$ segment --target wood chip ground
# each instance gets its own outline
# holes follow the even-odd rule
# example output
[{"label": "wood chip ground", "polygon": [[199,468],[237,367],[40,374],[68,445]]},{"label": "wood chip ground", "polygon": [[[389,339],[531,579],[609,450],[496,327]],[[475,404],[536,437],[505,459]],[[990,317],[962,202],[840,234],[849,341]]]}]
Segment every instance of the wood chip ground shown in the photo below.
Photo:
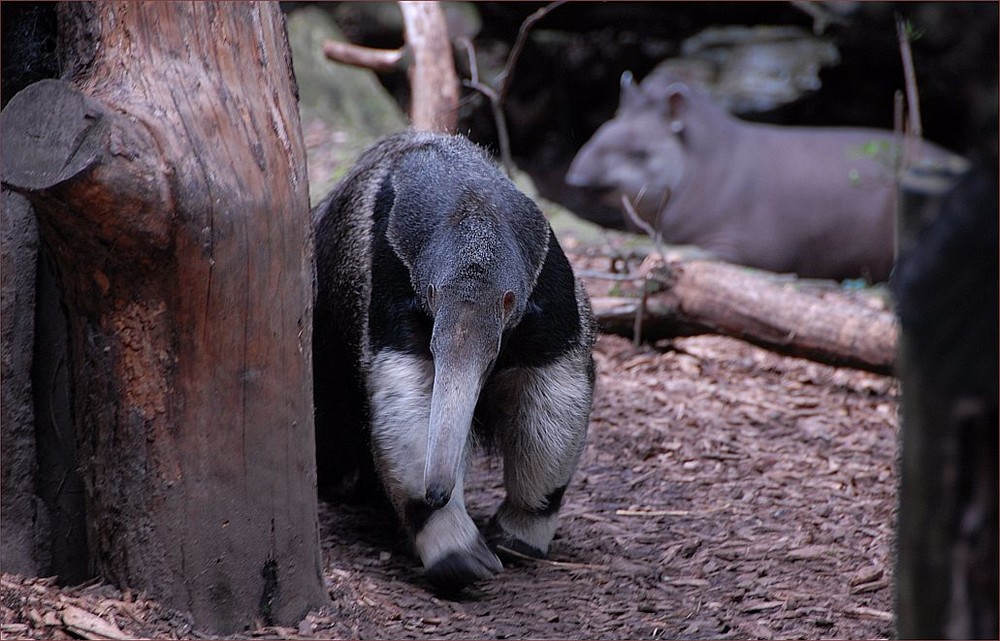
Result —
[{"label": "wood chip ground", "polygon": [[[894,379],[778,356],[733,339],[705,336],[637,348],[624,338],[601,336],[595,354],[599,375],[588,446],[566,497],[560,529],[547,562],[520,562],[459,600],[445,600],[430,593],[391,516],[369,509],[320,505],[325,575],[332,604],[288,628],[256,627],[234,636],[290,638],[563,638],[567,639],[676,638],[889,638],[892,634],[892,557],[894,536],[898,389]],[[3,638],[201,637],[188,619],[140,596],[100,584],[59,589],[50,581],[4,575],[0,588],[0,632]],[[499,461],[479,459],[468,483],[470,513],[482,523],[501,498]]]}]

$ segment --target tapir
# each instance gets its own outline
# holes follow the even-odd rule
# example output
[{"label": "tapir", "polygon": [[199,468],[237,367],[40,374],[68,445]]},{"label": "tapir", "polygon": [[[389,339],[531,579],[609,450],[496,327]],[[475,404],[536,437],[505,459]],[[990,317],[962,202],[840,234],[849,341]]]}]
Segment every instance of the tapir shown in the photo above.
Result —
[{"label": "tapir", "polygon": [[[314,210],[317,296],[314,311],[314,380],[319,468],[327,454],[343,464],[356,455],[336,450],[364,443],[388,498],[410,538],[430,583],[441,590],[456,590],[501,571],[498,555],[545,557],[554,534],[563,495],[580,459],[587,433],[595,376],[592,352],[596,329],[588,298],[538,206],[515,187],[481,149],[463,137],[431,133],[405,132],[385,137],[364,153],[345,177]],[[491,446],[502,456],[505,498],[481,534],[466,510],[463,496],[466,465],[475,444]]]},{"label": "tapir", "polygon": [[750,123],[735,118],[714,103],[702,89],[664,73],[653,74],[638,86],[628,71],[622,76],[620,102],[615,118],[601,126],[575,157],[565,179],[571,185],[601,190],[608,203],[634,208],[635,213],[667,243],[697,245],[723,260],[758,268],[816,278],[886,280],[893,264],[895,199],[894,168],[898,163],[963,163],[962,159],[927,141],[905,141],[886,130],[855,128],[810,128]]}]

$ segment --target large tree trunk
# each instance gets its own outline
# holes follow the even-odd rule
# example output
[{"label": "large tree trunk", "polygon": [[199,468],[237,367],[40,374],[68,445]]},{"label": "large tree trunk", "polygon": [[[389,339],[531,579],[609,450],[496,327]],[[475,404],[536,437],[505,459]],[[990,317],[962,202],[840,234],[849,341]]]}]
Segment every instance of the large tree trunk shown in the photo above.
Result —
[{"label": "large tree trunk", "polygon": [[938,186],[913,174],[906,175],[901,224],[901,254],[892,280],[902,327],[899,374],[902,392],[900,473],[896,578],[897,636],[902,639],[996,639],[1000,630],[998,571],[998,516],[1000,512],[998,485],[998,275],[997,166],[994,154],[993,164],[968,173],[949,191],[950,180]]},{"label": "large tree trunk", "polygon": [[36,533],[37,555],[40,560],[39,573],[44,576],[56,576],[65,584],[78,584],[93,576],[90,566],[86,535],[87,528],[83,481],[79,469],[72,414],[69,331],[57,276],[49,251],[43,246],[38,259],[35,305],[34,345],[31,378],[35,408],[33,433],[37,451],[37,474],[34,480],[37,497],[45,508]]},{"label": "large tree trunk", "polygon": [[34,307],[38,236],[31,204],[19,195],[2,188],[0,199],[2,210],[2,229],[0,235],[0,345],[2,349],[2,375],[0,379],[0,419],[3,431],[3,446],[0,450],[0,488],[0,507],[3,517],[0,521],[0,566],[7,572],[35,575],[43,564],[39,558],[36,537],[48,537],[38,519],[40,511],[35,493],[37,461],[34,430],[35,421],[31,382],[32,347],[34,338]]},{"label": "large tree trunk", "polygon": [[257,621],[291,624],[323,600],[315,486],[311,369],[311,237],[304,152],[283,18],[276,3],[101,3],[68,3],[60,7],[61,61],[65,79],[37,82],[11,100],[3,114],[3,181],[33,201],[42,237],[55,258],[69,317],[76,438],[86,491],[91,559],[102,576],[121,586],[141,590],[171,606],[192,611],[198,626],[229,633]]},{"label": "large tree trunk", "polygon": [[0,379],[0,429],[3,445],[0,449],[0,542],[0,569],[28,576],[56,576],[65,583],[80,583],[89,577],[82,481],[78,472],[70,411],[67,328],[55,275],[45,251],[40,252],[35,215],[28,199],[3,187],[0,203],[2,213],[0,313],[2,368]]}]

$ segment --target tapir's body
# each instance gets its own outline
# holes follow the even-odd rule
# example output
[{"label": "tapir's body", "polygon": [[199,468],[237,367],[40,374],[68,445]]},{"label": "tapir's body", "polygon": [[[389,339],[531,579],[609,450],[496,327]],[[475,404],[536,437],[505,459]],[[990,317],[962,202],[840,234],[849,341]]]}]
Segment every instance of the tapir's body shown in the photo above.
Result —
[{"label": "tapir's body", "polygon": [[637,214],[669,243],[697,245],[728,261],[780,272],[794,272],[805,277],[886,279],[891,268],[894,250],[894,148],[905,154],[901,161],[913,163],[917,154],[927,162],[949,162],[956,157],[926,141],[908,148],[890,132],[873,129],[788,127],[743,122],[729,115],[700,90],[658,74],[639,86],[623,80],[621,105],[615,118],[602,126],[575,157],[566,181],[577,186],[610,190],[609,197],[619,204],[623,194],[635,208]]},{"label": "tapir's body", "polygon": [[[319,456],[338,456],[338,445],[370,441],[375,467],[392,504],[411,537],[432,583],[454,589],[499,572],[501,565],[464,509],[463,484],[466,458],[474,440],[494,442],[504,458],[505,500],[490,523],[489,540],[494,547],[544,557],[552,538],[563,493],[582,452],[592,399],[594,326],[588,300],[540,211],[471,143],[461,137],[406,132],[383,139],[361,157],[354,168],[314,212],[317,238],[317,291],[314,358]],[[347,407],[342,394],[354,394],[361,409]]]}]

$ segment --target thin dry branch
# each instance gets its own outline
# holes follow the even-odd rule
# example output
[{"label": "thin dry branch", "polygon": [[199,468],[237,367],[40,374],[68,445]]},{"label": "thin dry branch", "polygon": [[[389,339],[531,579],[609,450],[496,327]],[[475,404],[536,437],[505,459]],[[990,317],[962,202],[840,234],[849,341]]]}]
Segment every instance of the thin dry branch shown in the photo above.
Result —
[{"label": "thin dry branch", "polygon": [[[651,225],[641,218],[632,203],[626,195],[622,193],[621,198],[621,203],[623,209],[632,223],[634,224],[652,238],[657,243],[661,234]],[[643,196],[640,192],[639,199]]]},{"label": "thin dry branch", "polygon": [[905,129],[905,144],[902,165],[904,170],[912,164],[919,161],[922,155],[921,145],[922,141],[922,125],[920,113],[919,96],[907,24],[900,15],[896,13],[896,23],[897,35],[902,61],[907,99],[908,125]]},{"label": "thin dry branch", "polygon": [[474,46],[469,38],[463,37],[457,41],[466,51],[468,56],[471,79],[462,81],[463,85],[478,92],[487,98],[489,102],[497,131],[498,140],[502,164],[508,176],[512,176],[514,166],[510,146],[506,120],[499,96],[493,88],[480,81],[478,71],[478,63]]},{"label": "thin dry branch", "polygon": [[323,52],[328,59],[341,63],[368,69],[381,73],[404,69],[408,65],[404,60],[405,48],[395,49],[378,49],[361,46],[346,42],[328,40],[323,43]]},{"label": "thin dry branch", "polygon": [[568,0],[557,0],[537,10],[523,21],[519,29],[518,35],[512,48],[504,68],[497,79],[500,83],[498,92],[499,100],[502,104],[506,99],[510,84],[511,75],[527,40],[528,33],[535,24],[560,5],[564,4]]},{"label": "thin dry branch", "polygon": [[912,54],[906,22],[897,13],[896,20],[897,35],[902,59],[908,106],[911,132],[918,139],[922,137],[922,126],[919,105],[919,94],[917,88],[915,72]]},{"label": "thin dry branch", "polygon": [[605,566],[581,563],[558,561],[534,557],[524,554],[503,545],[498,545],[497,548],[506,554],[524,561],[545,565],[549,567],[556,568],[573,570],[578,569],[584,569],[605,570]]},{"label": "thin dry branch", "polygon": [[547,14],[568,0],[558,0],[536,11],[521,23],[517,37],[503,69],[496,79],[499,84],[499,89],[495,89],[480,80],[474,46],[468,38],[462,38],[457,42],[466,49],[469,61],[471,79],[463,81],[463,85],[478,92],[487,98],[490,104],[495,124],[502,163],[509,177],[513,174],[514,165],[510,148],[509,135],[503,107],[509,88],[513,70],[523,49],[530,29]]}]

